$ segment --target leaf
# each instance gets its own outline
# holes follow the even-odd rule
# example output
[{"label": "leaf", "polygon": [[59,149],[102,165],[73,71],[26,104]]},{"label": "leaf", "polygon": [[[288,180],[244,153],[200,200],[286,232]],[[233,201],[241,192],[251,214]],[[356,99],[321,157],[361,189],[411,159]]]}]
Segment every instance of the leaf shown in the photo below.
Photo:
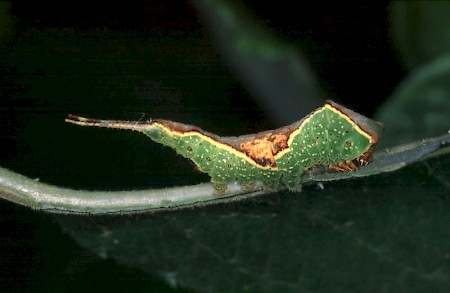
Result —
[{"label": "leaf", "polygon": [[242,5],[235,1],[211,0],[206,1],[193,1],[203,18],[214,39],[218,51],[226,63],[255,97],[260,101],[266,112],[270,114],[279,125],[287,125],[308,114],[311,109],[317,108],[323,104],[323,94],[319,88],[318,80],[312,71],[306,58],[297,48],[276,37]]},{"label": "leaf", "polygon": [[408,143],[420,138],[434,136],[446,132],[450,129],[450,54],[446,54],[418,68],[406,77],[387,101],[380,109],[375,119],[383,122],[386,126],[380,145],[382,147]]},{"label": "leaf", "polygon": [[[450,157],[449,152],[450,134],[436,139],[431,139],[380,152],[377,159],[366,167],[370,170],[351,173],[334,173],[340,175],[386,172],[368,179],[341,180],[332,184],[326,183],[324,191],[310,184],[300,193],[281,192],[209,206],[199,206],[183,210],[167,209],[158,213],[103,216],[55,215],[58,222],[68,234],[80,244],[103,258],[111,258],[125,265],[160,277],[173,287],[189,288],[201,292],[232,291],[283,291],[346,292],[357,287],[364,291],[378,291],[381,283],[386,291],[420,292],[430,289],[444,292],[450,289],[450,282],[447,277],[450,272],[449,231],[447,227],[450,215],[445,211],[450,202],[450,184],[448,179]],[[43,184],[26,178],[17,190],[38,194]],[[99,200],[107,203],[106,193],[85,193],[83,199]],[[1,194],[5,195],[5,176],[0,176]],[[394,173],[388,172],[413,162],[415,163]],[[326,174],[315,174],[325,180],[334,180]],[[46,186],[49,195],[59,188]],[[15,173],[15,179],[25,179]],[[46,202],[37,202],[44,208]],[[67,200],[63,193],[62,202]]]},{"label": "leaf", "polygon": [[405,65],[410,68],[415,68],[441,55],[450,52],[450,19],[448,16],[450,13],[450,3],[446,1],[394,1],[390,4],[389,11],[389,16],[391,24],[391,35]]},{"label": "leaf", "polygon": [[[214,195],[212,185],[208,183],[191,186],[139,191],[102,192],[98,191],[77,191],[48,185],[7,170],[0,167],[0,197],[32,208],[57,212],[90,213],[114,213],[156,211],[183,207],[200,206],[240,200],[265,194],[271,192],[263,191],[262,184],[258,185],[255,192],[247,192],[235,184],[229,186],[230,191],[227,195],[219,197]],[[419,142],[381,151],[372,163],[355,172],[338,173],[329,171],[321,172],[313,170],[301,178],[301,184],[315,182],[338,180],[353,177],[363,177],[393,171],[420,160],[425,157],[432,157],[442,153],[449,152],[450,134],[432,139],[424,140]]]},{"label": "leaf", "polygon": [[152,214],[87,217],[64,215],[55,217],[65,230],[83,246],[104,257],[112,258],[121,263],[161,277],[173,287],[191,288],[199,292],[249,291],[254,292],[321,292],[378,291],[382,288],[386,292],[406,291],[411,292],[445,292],[450,290],[450,232],[448,225],[450,218],[447,208],[450,204],[450,186],[448,180],[450,156],[446,153],[414,164],[393,173],[384,173],[369,179],[362,178],[325,184],[324,191],[310,184],[302,193],[280,192],[238,202]]}]

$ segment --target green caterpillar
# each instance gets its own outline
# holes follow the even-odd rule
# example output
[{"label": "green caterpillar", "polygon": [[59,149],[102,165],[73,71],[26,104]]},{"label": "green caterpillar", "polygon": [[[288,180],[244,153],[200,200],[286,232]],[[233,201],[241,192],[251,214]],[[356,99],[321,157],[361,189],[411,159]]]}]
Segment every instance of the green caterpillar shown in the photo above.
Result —
[{"label": "green caterpillar", "polygon": [[324,106],[319,108],[301,120],[288,126],[255,134],[233,137],[222,137],[204,131],[197,127],[170,121],[157,119],[136,122],[92,119],[71,115],[64,121],[78,125],[133,130],[144,133],[156,142],[166,145],[174,149],[181,155],[192,160],[199,170],[209,174],[216,194],[226,194],[228,184],[236,181],[245,189],[251,190],[257,181],[262,181],[267,188],[276,189],[279,185],[281,179],[290,190],[295,190],[299,185],[302,174],[307,170],[318,165],[324,165],[336,171],[351,171],[357,169],[354,160],[363,165],[367,164],[371,157],[374,147],[378,141],[383,128],[383,124],[372,120],[331,101],[327,101]]}]

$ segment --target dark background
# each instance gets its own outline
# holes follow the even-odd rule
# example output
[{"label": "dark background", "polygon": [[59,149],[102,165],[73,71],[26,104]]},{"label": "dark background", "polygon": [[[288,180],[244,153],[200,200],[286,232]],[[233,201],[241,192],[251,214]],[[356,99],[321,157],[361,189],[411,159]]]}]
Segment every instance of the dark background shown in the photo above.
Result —
[{"label": "dark background", "polygon": [[[10,16],[15,23],[2,40],[0,51],[0,125],[2,133],[1,163],[3,167],[47,183],[79,189],[104,190],[136,189],[199,183],[209,178],[194,171],[190,163],[134,133],[80,128],[62,123],[68,112],[99,118],[138,120],[144,114],[199,125],[203,128],[221,135],[237,135],[269,129],[277,126],[229,69],[214,48],[211,38],[190,1],[153,1],[144,5],[130,4],[95,6],[73,2],[49,3],[42,2],[22,3],[11,3]],[[387,2],[377,2],[342,5],[333,4],[277,2],[277,7],[257,1],[244,1],[251,11],[280,38],[302,49],[320,80],[320,85],[330,97],[370,117],[403,77],[404,72],[389,41],[389,25],[387,19]],[[2,201],[0,223],[2,234],[0,242],[0,291],[76,291],[95,288],[113,290],[145,291],[149,289],[170,291],[169,287],[138,270],[130,269],[92,254],[79,246],[59,228],[50,215],[34,211]],[[145,156],[156,152],[159,156]]]}]

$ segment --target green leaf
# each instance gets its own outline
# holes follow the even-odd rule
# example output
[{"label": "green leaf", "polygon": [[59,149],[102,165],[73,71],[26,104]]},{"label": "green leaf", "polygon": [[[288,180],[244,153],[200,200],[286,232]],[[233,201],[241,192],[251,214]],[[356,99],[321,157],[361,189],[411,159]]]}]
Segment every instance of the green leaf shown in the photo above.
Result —
[{"label": "green leaf", "polygon": [[[64,230],[81,245],[101,257],[113,259],[122,264],[161,278],[172,287],[190,288],[200,292],[235,291],[282,291],[347,292],[356,288],[360,291],[378,291],[381,283],[386,291],[422,292],[429,289],[444,292],[450,288],[449,235],[447,224],[450,219],[446,209],[450,202],[450,184],[448,178],[450,163],[450,135],[439,137],[379,152],[373,162],[358,172],[311,174],[305,180],[334,180],[346,177],[356,177],[352,180],[342,180],[320,187],[308,184],[300,194],[283,191],[251,198],[240,197],[218,200],[221,204],[208,206],[198,205],[188,209],[166,209],[156,213],[100,216],[60,215],[55,217]],[[0,193],[28,205],[30,198],[35,195],[34,208],[56,208],[46,201],[49,197],[60,202],[58,208],[81,212],[99,212],[88,204],[96,203],[114,209],[121,198],[124,211],[132,198],[136,200],[136,192],[126,193],[78,192],[52,187],[4,170],[0,170]],[[141,204],[152,204],[153,191],[148,191]],[[184,187],[186,197],[193,189]],[[369,179],[357,177],[378,174]]]},{"label": "green leaf", "polygon": [[[207,183],[191,186],[139,191],[104,192],[78,191],[47,185],[10,171],[0,168],[0,197],[32,208],[60,212],[86,213],[90,214],[101,213],[115,213],[153,211],[220,203],[241,200],[269,193],[269,191],[264,191],[261,184],[257,185],[256,191],[250,193],[243,190],[236,184],[230,185],[228,194],[220,197],[214,195],[212,185]],[[355,172],[336,173],[331,171],[313,170],[302,177],[301,184],[314,182],[331,181],[354,177],[363,177],[396,170],[427,157],[432,157],[450,151],[450,134],[435,138],[421,141],[415,143],[384,150],[377,155],[372,163]]]},{"label": "green leaf", "polygon": [[264,108],[279,125],[287,125],[307,115],[309,111],[322,105],[324,100],[316,75],[311,69],[308,61],[298,48],[275,36],[245,7],[238,1],[208,0],[193,1],[204,20],[214,40],[218,51],[226,63]]},{"label": "green leaf", "polygon": [[380,109],[375,119],[383,122],[386,126],[380,146],[389,146],[396,145],[413,141],[422,137],[429,137],[438,135],[447,132],[450,128],[450,54],[446,54],[418,68],[406,77],[387,101]]},{"label": "green leaf", "polygon": [[345,292],[354,291],[375,292],[382,289],[387,292],[405,291],[410,292],[445,292],[450,290],[450,231],[448,227],[450,216],[447,208],[450,204],[450,185],[448,181],[450,157],[448,153],[421,161],[393,173],[384,173],[369,179],[361,178],[325,184],[324,191],[310,185],[300,193],[281,192],[243,201],[211,206],[149,214],[114,217],[106,216],[88,217],[61,215],[56,218],[67,232],[83,246],[104,257],[112,258],[121,263],[161,277],[173,287],[190,288],[200,292],[262,292]]},{"label": "green leaf", "polygon": [[427,62],[442,54],[450,52],[450,16],[450,3],[447,1],[394,1],[390,4],[389,15],[391,26],[391,34],[394,44],[398,50],[400,56],[407,67],[414,68]]}]

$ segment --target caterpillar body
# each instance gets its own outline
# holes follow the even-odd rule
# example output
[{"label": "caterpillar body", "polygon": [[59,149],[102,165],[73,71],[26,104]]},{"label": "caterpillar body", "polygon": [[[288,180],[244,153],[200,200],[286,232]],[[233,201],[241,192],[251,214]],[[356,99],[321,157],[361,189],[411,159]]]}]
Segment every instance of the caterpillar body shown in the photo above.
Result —
[{"label": "caterpillar body", "polygon": [[302,174],[309,169],[318,165],[323,165],[337,171],[351,171],[357,169],[355,162],[364,165],[369,162],[374,148],[378,141],[383,128],[383,124],[352,111],[330,100],[301,120],[290,125],[276,129],[253,134],[236,137],[223,137],[204,131],[198,127],[160,119],[152,119],[145,121],[127,121],[105,120],[86,118],[70,114],[65,121],[76,125],[132,130],[140,132],[148,136],[154,141],[173,148],[179,154],[193,161],[197,168],[202,172],[208,173],[217,195],[226,193],[228,184],[236,181],[245,189],[252,189],[257,181],[262,181],[266,187],[273,190],[278,187],[281,181],[291,190],[297,190]]}]

